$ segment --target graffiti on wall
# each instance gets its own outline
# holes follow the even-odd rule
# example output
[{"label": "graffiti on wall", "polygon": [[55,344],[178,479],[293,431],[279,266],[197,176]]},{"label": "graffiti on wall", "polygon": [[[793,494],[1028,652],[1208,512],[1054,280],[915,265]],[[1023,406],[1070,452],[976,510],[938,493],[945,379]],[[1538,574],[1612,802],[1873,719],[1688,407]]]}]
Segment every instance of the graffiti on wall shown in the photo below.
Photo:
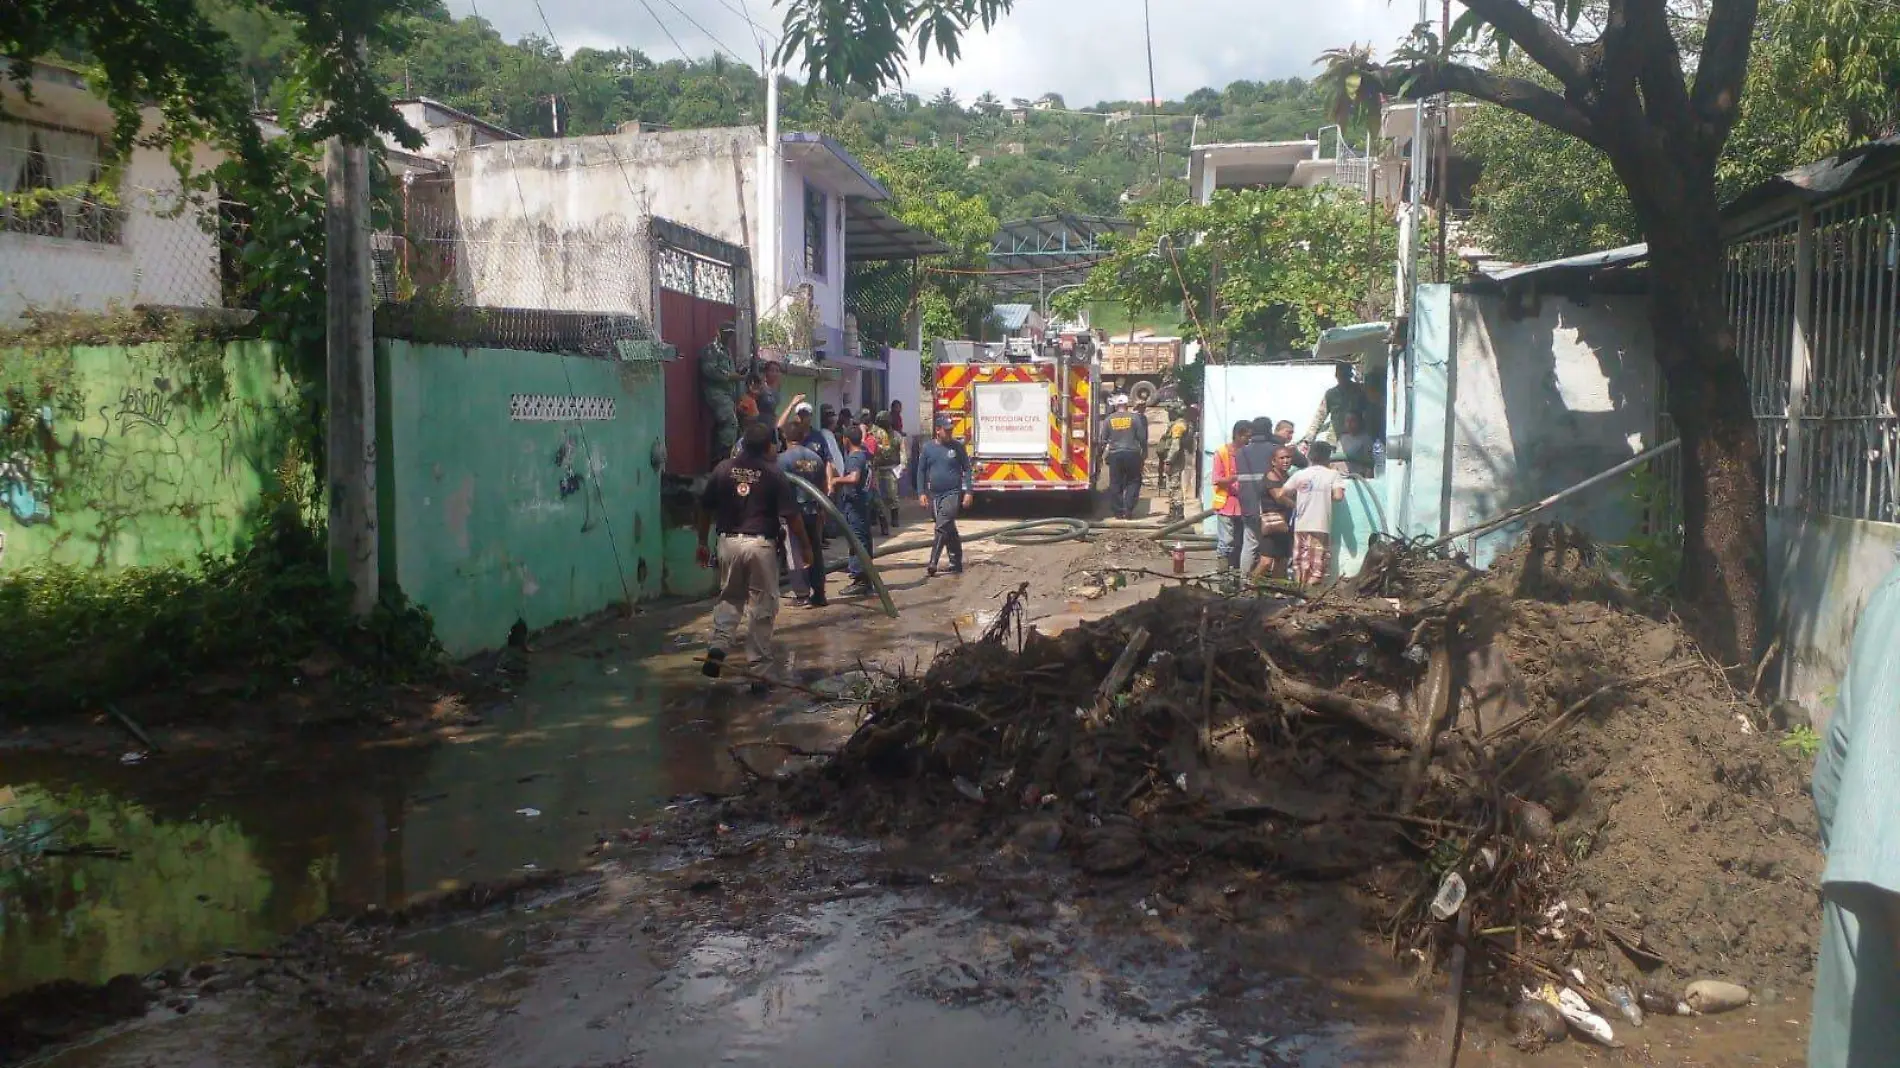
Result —
[{"label": "graffiti on wall", "polygon": [[51,537],[13,546],[18,553],[57,553],[68,561],[96,566],[191,556],[203,550],[229,548],[256,487],[273,478],[295,416],[292,409],[272,401],[237,397],[208,400],[165,375],[140,376],[95,390],[91,399],[73,406],[87,417],[54,427],[50,410],[41,409],[37,448],[0,450],[0,514],[18,525],[50,527]]},{"label": "graffiti on wall", "polygon": [[[0,508],[21,526],[48,523],[52,518],[50,486],[42,474],[36,472],[35,456],[22,449],[15,449],[0,457]],[[34,436],[46,441],[54,440],[54,414],[50,408],[42,407],[33,415],[38,433]],[[0,408],[0,428],[11,428],[16,417],[10,409]]]},{"label": "graffiti on wall", "polygon": [[577,471],[575,461],[582,453],[582,447],[577,445],[575,431],[564,430],[554,457],[554,466],[558,474],[557,490],[563,502],[579,494],[583,508],[582,534],[589,533],[600,525],[595,513],[593,495],[584,491],[588,474],[594,475],[597,481],[600,470],[598,463],[592,459],[590,449],[584,464],[587,472]]}]

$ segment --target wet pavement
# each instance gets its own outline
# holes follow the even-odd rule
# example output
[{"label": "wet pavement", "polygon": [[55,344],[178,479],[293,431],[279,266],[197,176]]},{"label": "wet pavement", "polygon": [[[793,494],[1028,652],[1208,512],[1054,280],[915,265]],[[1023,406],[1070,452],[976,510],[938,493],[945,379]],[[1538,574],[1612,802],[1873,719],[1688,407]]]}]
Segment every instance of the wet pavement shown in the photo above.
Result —
[{"label": "wet pavement", "polygon": [[[1216,930],[1179,925],[1113,893],[1077,892],[1035,857],[912,863],[910,843],[814,842],[793,831],[704,827],[696,844],[645,835],[696,810],[691,798],[741,787],[728,745],[766,738],[819,749],[852,729],[854,712],[793,693],[756,701],[734,680],[709,686],[695,664],[704,608],[680,608],[577,630],[537,648],[511,699],[473,710],[481,720],[429,739],[313,741],[296,752],[247,753],[236,768],[212,754],[162,754],[136,764],[14,750],[1,753],[0,830],[124,851],[124,857],[48,856],[29,870],[0,868],[0,995],[60,978],[92,982],[236,952],[273,957],[282,937],[325,917],[394,911],[422,896],[544,871],[594,868],[599,881],[506,911],[448,918],[311,965],[271,964],[239,991],[197,998],[44,1060],[57,1066],[387,1064],[566,1066],[743,1064],[804,1065],[1408,1065],[1434,1062],[1443,996],[1413,985],[1334,896],[1288,899],[1263,921]],[[1096,560],[1079,544],[1007,549],[979,543],[963,578],[924,583],[914,557],[893,561],[888,573],[904,615],[889,621],[869,603],[783,613],[780,630],[792,671],[807,679],[873,659],[892,667],[925,662],[938,645],[978,631],[1005,591],[1032,582],[1032,616],[1056,627],[1145,596],[1151,583],[1082,604],[1069,595],[1073,569]],[[1635,1064],[1798,1064],[1804,1005],[1764,1008],[1748,1021],[1661,1021],[1653,1048],[1607,1055]],[[1530,1060],[1479,1034],[1460,1063],[1586,1065],[1607,1056],[1570,1043]],[[897,863],[941,875],[892,881],[878,873]]]}]

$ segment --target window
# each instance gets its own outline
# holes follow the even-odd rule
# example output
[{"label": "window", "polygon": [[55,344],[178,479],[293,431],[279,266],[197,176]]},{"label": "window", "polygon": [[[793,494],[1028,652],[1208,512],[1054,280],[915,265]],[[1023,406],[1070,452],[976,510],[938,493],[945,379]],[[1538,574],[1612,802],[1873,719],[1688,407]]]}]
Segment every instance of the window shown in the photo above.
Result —
[{"label": "window", "polygon": [[812,277],[822,279],[826,276],[826,267],[828,260],[828,223],[827,198],[824,193],[807,182],[805,186],[805,272]]},{"label": "window", "polygon": [[[10,195],[0,206],[0,229],[11,232],[97,244],[122,245],[124,238],[124,212],[97,195],[102,176],[103,142],[93,134],[0,120],[0,194]],[[50,196],[52,190],[64,192],[65,196]]]}]

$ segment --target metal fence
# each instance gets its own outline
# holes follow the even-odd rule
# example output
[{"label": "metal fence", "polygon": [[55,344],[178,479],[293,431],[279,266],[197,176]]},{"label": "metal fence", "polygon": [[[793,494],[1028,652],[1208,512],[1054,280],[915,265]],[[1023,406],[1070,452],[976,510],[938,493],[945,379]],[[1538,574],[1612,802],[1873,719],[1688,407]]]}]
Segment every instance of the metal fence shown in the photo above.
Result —
[{"label": "metal fence", "polygon": [[1900,522],[1900,278],[1900,177],[1897,173],[1816,204],[1811,210],[1737,236],[1728,246],[1727,305],[1760,430],[1769,504],[1849,519]]},{"label": "metal fence", "polygon": [[[383,334],[530,350],[575,351],[604,356],[620,355],[619,342],[652,340],[654,274],[658,250],[647,227],[617,219],[564,227],[519,216],[467,221],[458,216],[453,204],[418,194],[405,200],[396,229],[372,237],[373,286],[379,304],[378,329]],[[658,260],[662,274],[672,261]]]}]

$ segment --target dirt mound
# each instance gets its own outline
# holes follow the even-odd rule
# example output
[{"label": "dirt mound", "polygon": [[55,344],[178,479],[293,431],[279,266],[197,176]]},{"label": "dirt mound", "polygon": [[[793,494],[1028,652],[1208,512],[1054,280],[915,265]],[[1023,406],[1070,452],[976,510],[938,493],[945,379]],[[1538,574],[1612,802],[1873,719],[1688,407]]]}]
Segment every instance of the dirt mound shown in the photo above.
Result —
[{"label": "dirt mound", "polygon": [[1223,598],[1186,587],[1052,638],[1029,632],[1006,610],[981,641],[958,646],[880,700],[835,758],[764,784],[754,801],[866,833],[980,833],[1028,850],[1065,851],[1082,871],[1105,878],[1141,873],[1176,900],[1224,916],[1240,879],[1341,881],[1377,902],[1395,946],[1435,956],[1450,945],[1450,924],[1434,921],[1430,903],[1451,872],[1465,880],[1474,958],[1502,983],[1567,977],[1579,965],[1591,981],[1572,985],[1597,1001],[1610,980],[1679,989],[1683,980],[1717,976],[1776,991],[1803,986],[1816,934],[1814,829],[1802,762],[1754,726],[1755,714],[1669,620],[1654,615],[1595,566],[1588,545],[1560,531],[1545,530],[1490,573],[1389,548],[1354,582],[1302,602]]}]

